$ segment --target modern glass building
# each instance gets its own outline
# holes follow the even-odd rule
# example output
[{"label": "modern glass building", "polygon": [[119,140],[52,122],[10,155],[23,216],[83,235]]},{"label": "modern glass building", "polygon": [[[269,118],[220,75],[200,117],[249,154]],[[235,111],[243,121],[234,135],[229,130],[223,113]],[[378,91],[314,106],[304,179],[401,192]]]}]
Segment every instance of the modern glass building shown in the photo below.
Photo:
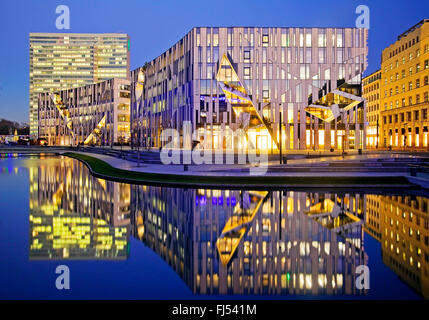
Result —
[{"label": "modern glass building", "polygon": [[59,91],[52,93],[48,92],[40,93],[38,103],[38,136],[47,140],[49,145],[75,145],[79,144],[109,146],[128,143],[130,139],[130,80],[113,78],[105,81],[71,89]]},{"label": "modern glass building", "polygon": [[113,78],[128,78],[129,72],[129,38],[127,34],[85,34],[63,33],[30,33],[30,112],[29,116],[30,124],[30,134],[35,138],[38,134],[38,120],[37,115],[38,101],[38,94],[42,92],[51,92],[85,85]]},{"label": "modern glass building", "polygon": [[[184,121],[190,121],[200,148],[231,149],[252,147],[261,150],[276,150],[281,146],[284,150],[326,150],[357,149],[365,147],[365,102],[361,95],[362,74],[367,67],[367,30],[352,28],[208,27],[198,27],[193,29],[173,46],[158,57],[131,72],[131,110],[132,142],[134,146],[161,147],[161,134],[166,129],[177,129],[181,137],[181,147],[188,147],[183,130]],[[246,133],[242,141],[233,133],[242,128]]]},{"label": "modern glass building", "polygon": [[368,149],[377,149],[379,145],[380,128],[381,124],[379,116],[380,112],[380,90],[381,74],[381,70],[378,70],[363,79],[362,83],[363,97],[367,100],[366,120],[367,124],[366,131],[366,144]]}]

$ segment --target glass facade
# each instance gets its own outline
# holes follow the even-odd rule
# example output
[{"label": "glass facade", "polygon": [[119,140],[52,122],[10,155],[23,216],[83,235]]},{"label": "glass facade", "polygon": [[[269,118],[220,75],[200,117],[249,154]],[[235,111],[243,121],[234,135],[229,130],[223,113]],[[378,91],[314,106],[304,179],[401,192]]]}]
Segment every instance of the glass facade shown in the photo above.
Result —
[{"label": "glass facade", "polygon": [[129,50],[128,46],[129,38],[127,34],[92,34],[52,33],[30,33],[30,135],[38,137],[38,94],[44,92],[52,92],[90,84],[113,78],[128,78],[129,68]]},{"label": "glass facade", "polygon": [[127,144],[130,139],[130,80],[114,78],[106,81],[53,93],[47,92],[39,94],[38,109],[39,138],[44,138],[49,145],[75,145],[82,144],[89,145],[112,146],[116,144]]},{"label": "glass facade", "polygon": [[[355,105],[350,99],[355,99],[346,94],[353,94],[348,88],[340,87],[343,83],[360,86],[361,76],[367,65],[367,30],[350,28],[266,28],[250,27],[218,28],[202,27],[192,29],[188,34],[160,56],[141,67],[131,72],[131,101],[132,140],[134,145],[153,147],[163,146],[160,140],[161,132],[167,128],[177,129],[182,136],[183,121],[192,121],[193,130],[198,132],[199,148],[213,148],[219,139],[216,132],[234,129],[241,123],[244,113],[250,113],[250,118],[257,118],[259,122],[246,127],[248,143],[255,145],[261,140],[260,149],[278,148],[280,140],[284,149],[352,149],[363,148],[365,144],[364,119],[365,105],[362,99]],[[331,104],[339,104],[339,112],[333,112],[334,118],[326,120],[316,111],[306,109],[325,95],[334,92],[335,97]],[[329,105],[324,108],[330,112],[335,106]],[[281,138],[278,133],[281,123],[283,134]]]}]

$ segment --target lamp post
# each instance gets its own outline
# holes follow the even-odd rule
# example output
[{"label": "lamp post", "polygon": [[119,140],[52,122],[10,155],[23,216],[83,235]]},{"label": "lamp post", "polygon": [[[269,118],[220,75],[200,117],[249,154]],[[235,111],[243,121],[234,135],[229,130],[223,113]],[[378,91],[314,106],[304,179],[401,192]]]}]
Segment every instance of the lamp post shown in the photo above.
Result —
[{"label": "lamp post", "polygon": [[140,129],[138,132],[137,150],[138,160],[137,166],[139,167],[140,165],[140,150],[139,152],[140,146],[140,142],[141,138]]},{"label": "lamp post", "polygon": [[407,136],[407,132],[406,128],[407,130],[407,124],[409,123],[405,122],[404,125],[404,153],[406,150],[406,146]]},{"label": "lamp post", "polygon": [[379,121],[378,116],[377,114],[376,130],[376,149],[378,149],[379,137]]},{"label": "lamp post", "polygon": [[279,150],[280,160],[280,164],[284,163],[283,162],[282,151],[282,111],[280,111],[279,128]]}]

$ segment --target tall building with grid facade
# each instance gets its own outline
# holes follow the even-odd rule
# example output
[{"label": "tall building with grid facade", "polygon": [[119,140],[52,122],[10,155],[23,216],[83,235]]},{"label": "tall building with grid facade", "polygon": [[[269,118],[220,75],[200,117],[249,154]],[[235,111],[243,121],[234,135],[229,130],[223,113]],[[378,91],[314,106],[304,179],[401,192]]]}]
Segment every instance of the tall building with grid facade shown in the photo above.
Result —
[{"label": "tall building with grid facade", "polygon": [[52,33],[30,33],[30,104],[29,108],[30,134],[34,137],[38,137],[38,94],[44,92],[52,92],[81,86],[114,78],[129,78],[129,38],[127,34],[112,33],[98,34]]},{"label": "tall building with grid facade", "polygon": [[[134,146],[157,147],[163,146],[161,139],[163,131],[170,128],[177,129],[180,135],[180,147],[187,148],[183,130],[184,121],[190,121],[200,148],[227,149],[245,147],[254,147],[261,150],[277,150],[281,146],[285,150],[302,150],[309,149],[320,150],[363,149],[365,145],[365,102],[361,95],[362,74],[367,67],[367,29],[345,28],[215,27],[196,27],[160,56],[131,72],[131,111],[132,142]],[[230,133],[242,128],[246,133],[244,141],[239,141]]]},{"label": "tall building with grid facade", "polygon": [[111,146],[118,144],[128,144],[130,139],[130,81],[126,79],[113,78],[108,80],[75,88],[58,91],[53,93],[49,92],[40,93],[38,103],[38,132],[39,138],[46,139],[48,145],[74,145],[83,144],[88,145]]}]

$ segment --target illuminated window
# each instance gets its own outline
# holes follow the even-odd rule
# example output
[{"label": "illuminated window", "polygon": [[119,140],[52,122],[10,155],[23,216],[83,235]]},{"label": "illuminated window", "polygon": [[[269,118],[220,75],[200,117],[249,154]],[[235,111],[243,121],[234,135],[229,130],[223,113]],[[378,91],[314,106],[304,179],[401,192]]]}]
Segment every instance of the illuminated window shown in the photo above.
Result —
[{"label": "illuminated window", "polygon": [[265,47],[267,47],[269,43],[269,38],[268,34],[264,34],[263,36],[262,34],[262,45]]}]

